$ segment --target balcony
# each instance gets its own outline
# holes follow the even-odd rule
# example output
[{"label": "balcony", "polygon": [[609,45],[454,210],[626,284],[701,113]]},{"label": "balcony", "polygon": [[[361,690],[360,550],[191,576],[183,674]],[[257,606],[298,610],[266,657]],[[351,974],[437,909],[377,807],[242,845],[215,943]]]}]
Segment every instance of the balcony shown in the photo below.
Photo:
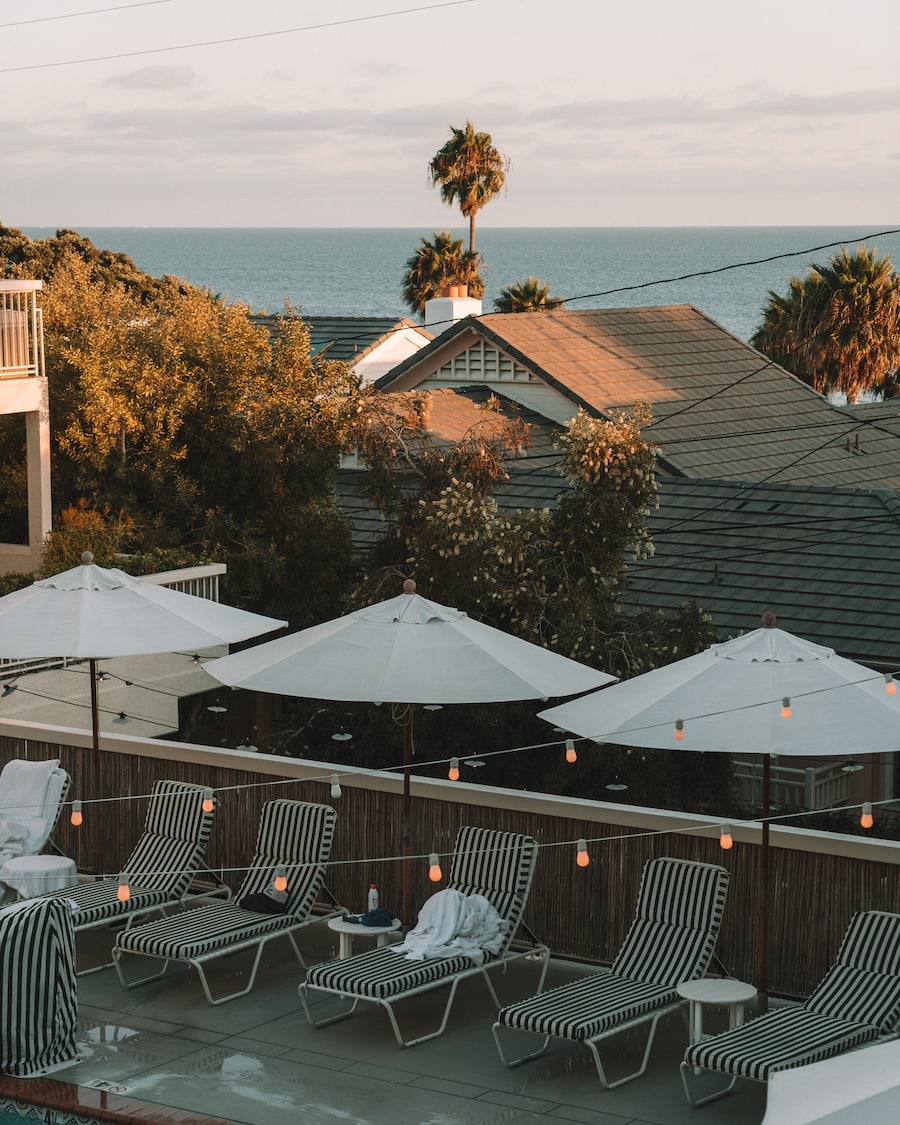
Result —
[{"label": "balcony", "polygon": [[37,301],[42,285],[42,281],[20,280],[2,280],[0,284],[0,378],[44,377],[44,367],[42,313]]}]

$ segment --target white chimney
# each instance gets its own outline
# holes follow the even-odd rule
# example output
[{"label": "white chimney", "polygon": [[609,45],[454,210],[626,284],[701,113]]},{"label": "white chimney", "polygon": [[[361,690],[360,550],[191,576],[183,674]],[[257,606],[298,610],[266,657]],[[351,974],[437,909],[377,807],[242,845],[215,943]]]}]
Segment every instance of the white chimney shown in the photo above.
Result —
[{"label": "white chimney", "polygon": [[467,285],[454,285],[442,290],[441,295],[424,302],[425,328],[435,327],[439,332],[469,315],[479,316],[482,312],[482,300],[468,297]]}]

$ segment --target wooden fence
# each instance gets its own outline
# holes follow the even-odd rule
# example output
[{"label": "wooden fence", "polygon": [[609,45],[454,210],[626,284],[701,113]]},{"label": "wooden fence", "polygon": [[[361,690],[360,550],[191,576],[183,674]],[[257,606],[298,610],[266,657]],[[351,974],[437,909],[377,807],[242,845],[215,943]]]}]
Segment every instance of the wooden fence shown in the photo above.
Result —
[{"label": "wooden fence", "polygon": [[[757,920],[760,825],[733,824],[734,847],[725,853],[719,846],[719,823],[709,818],[432,779],[413,779],[410,834],[410,901],[418,905],[437,888],[427,880],[427,856],[433,850],[448,858],[459,826],[473,824],[533,834],[542,846],[525,921],[551,947],[554,955],[601,963],[611,962],[631,920],[642,868],[649,858],[666,855],[723,864],[733,876],[717,953],[724,968],[739,979],[757,981]],[[98,754],[80,732],[65,732],[65,741],[47,741],[48,729],[0,722],[0,766],[12,757],[58,758],[74,780],[69,798],[83,801],[84,824],[73,829],[65,812],[53,837],[60,850],[75,859],[80,871],[115,874],[140,832],[152,783],[163,777],[214,787],[218,800],[217,822],[207,855],[208,866],[236,888],[252,854],[259,811],[266,800],[282,796],[331,804],[330,776],[338,773],[343,793],[335,802],[340,817],[327,883],[339,901],[353,911],[363,910],[369,883],[379,885],[382,905],[400,912],[402,877],[402,779],[396,774],[342,769],[328,764],[136,738],[104,736]],[[849,917],[858,909],[900,910],[900,844],[773,826],[770,858],[769,982],[772,993],[795,997],[808,994],[833,960]],[[583,870],[575,865],[575,840],[588,839],[591,865]]]}]

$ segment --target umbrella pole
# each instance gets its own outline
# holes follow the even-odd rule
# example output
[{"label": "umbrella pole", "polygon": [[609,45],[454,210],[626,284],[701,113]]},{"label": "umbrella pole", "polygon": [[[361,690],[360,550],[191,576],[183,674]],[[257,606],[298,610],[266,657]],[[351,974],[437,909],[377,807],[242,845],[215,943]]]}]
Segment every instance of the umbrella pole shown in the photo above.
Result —
[{"label": "umbrella pole", "polygon": [[99,706],[97,680],[96,658],[89,658],[90,685],[91,711],[92,746],[95,752],[99,750]]},{"label": "umbrella pole", "polygon": [[409,866],[410,844],[410,815],[411,809],[410,776],[412,745],[412,733],[413,713],[412,704],[407,707],[403,723],[403,778],[402,823],[401,839],[402,843],[402,918],[405,925],[410,925],[409,907],[410,903],[410,873]]},{"label": "umbrella pole", "polygon": [[760,866],[760,876],[758,930],[758,985],[759,1003],[758,1010],[761,1015],[768,1010],[768,976],[767,972],[769,881],[769,818],[771,810],[770,781],[771,755],[763,754],[762,800],[762,850]]}]

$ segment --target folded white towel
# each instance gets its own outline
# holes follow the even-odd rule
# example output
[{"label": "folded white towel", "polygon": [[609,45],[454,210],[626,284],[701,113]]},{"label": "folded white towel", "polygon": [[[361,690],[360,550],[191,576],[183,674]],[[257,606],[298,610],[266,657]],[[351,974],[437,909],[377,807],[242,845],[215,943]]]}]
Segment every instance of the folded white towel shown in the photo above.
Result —
[{"label": "folded white towel", "polygon": [[43,848],[56,817],[63,786],[67,775],[59,766],[59,758],[43,761],[30,761],[14,759],[7,763],[0,774],[0,819],[18,827],[8,829],[9,835],[7,846],[11,846],[12,834],[16,834],[20,841],[12,855],[35,854]]}]

